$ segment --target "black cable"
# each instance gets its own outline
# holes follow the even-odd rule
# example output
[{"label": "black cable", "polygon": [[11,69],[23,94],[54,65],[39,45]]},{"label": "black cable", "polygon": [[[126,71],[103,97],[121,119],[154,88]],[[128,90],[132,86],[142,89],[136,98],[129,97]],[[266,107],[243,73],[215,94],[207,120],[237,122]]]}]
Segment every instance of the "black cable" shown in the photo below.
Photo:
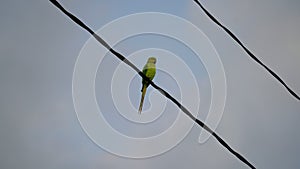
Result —
[{"label": "black cable", "polygon": [[124,56],[113,49],[99,36],[75,16],[66,10],[55,0],[49,0],[58,8],[71,19],[80,26],[86,30],[99,42],[118,58],[125,63],[135,70],[138,74],[162,94],[169,99],[175,104],[188,116],[199,125],[215,137],[220,144],[222,145],[229,151],[239,159],[251,168],[255,169],[256,168],[241,155],[237,152],[232,149],[227,143],[212,130],[205,124],[201,121],[199,120],[195,117],[182,105],[173,97],[167,92],[157,85],[151,80],[144,75],[136,66],[124,57]]},{"label": "black cable", "polygon": [[216,24],[222,28],[225,32],[229,34],[231,38],[235,40],[246,52],[253,60],[263,67],[285,87],[291,95],[295,97],[296,99],[300,101],[300,97],[291,89],[289,87],[276,73],[269,68],[261,61],[246,47],[244,45],[232,32],[218,21],[212,14],[208,12],[208,10],[204,8],[204,7],[198,0],[194,0],[194,2],[200,6],[200,7],[211,20]]}]

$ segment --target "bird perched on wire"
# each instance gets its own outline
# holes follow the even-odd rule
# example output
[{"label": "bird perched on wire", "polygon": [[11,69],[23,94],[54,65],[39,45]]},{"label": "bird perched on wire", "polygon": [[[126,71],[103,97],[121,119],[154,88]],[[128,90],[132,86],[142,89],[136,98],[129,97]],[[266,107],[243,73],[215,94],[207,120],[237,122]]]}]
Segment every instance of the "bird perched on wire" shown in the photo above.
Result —
[{"label": "bird perched on wire", "polygon": [[[151,80],[153,80],[154,77],[156,73],[156,65],[155,67],[156,62],[156,58],[154,57],[149,57],[147,62],[144,67],[142,72],[143,72],[144,75]],[[142,87],[141,91],[142,93],[139,109],[139,114],[141,114],[142,109],[145,95],[146,93],[147,87],[149,86],[149,82],[147,80],[143,79],[142,82]]]}]

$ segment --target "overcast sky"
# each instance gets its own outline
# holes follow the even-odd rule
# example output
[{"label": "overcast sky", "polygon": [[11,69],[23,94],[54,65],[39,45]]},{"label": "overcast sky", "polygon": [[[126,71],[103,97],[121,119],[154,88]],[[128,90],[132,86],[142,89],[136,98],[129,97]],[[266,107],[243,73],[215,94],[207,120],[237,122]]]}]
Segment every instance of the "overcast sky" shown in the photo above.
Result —
[{"label": "overcast sky", "polygon": [[[35,0],[19,1],[1,1],[0,10],[1,31],[0,38],[0,169],[20,168],[24,169],[41,168],[45,169],[118,168],[126,169],[203,168],[211,169],[224,168],[248,168],[223,148],[213,137],[203,144],[198,143],[200,128],[196,125],[181,143],[169,151],[156,157],[144,159],[131,159],[114,155],[104,150],[94,143],[81,128],[74,109],[72,94],[72,79],[75,63],[81,49],[89,38],[89,34],[72,22],[48,1]],[[64,6],[95,30],[120,17],[141,12],[159,12],[172,14],[186,19],[195,25],[205,33],[214,45],[221,58],[225,70],[227,85],[227,98],[224,112],[216,131],[236,150],[242,154],[258,168],[270,169],[279,168],[300,169],[300,134],[298,130],[300,117],[300,102],[293,98],[285,89],[260,66],[255,63],[227,34],[210,21],[193,1],[156,0],[148,1],[103,0],[91,1],[60,1]],[[224,0],[220,1],[203,1],[203,5],[238,36],[250,50],[282,77],[295,92],[300,94],[299,68],[300,64],[300,0]],[[201,62],[196,63],[180,52],[189,50],[182,49],[173,41],[158,37],[146,35],[124,41],[115,47],[122,53],[130,54],[136,50],[153,47],[171,50],[184,60],[195,74],[201,95],[200,110],[207,111],[210,97],[210,90],[207,72]],[[137,134],[141,136],[146,133],[154,135],[171,125],[177,114],[169,115],[177,109],[173,104],[167,103],[169,116],[163,115],[156,123],[137,130],[135,125],[124,124],[108,114],[106,118],[113,124],[116,129],[128,135]],[[106,65],[100,66],[96,81],[96,91],[99,105],[103,104],[103,111],[117,113],[110,101],[106,100],[102,80],[109,78],[119,61],[111,58],[105,60]],[[162,85],[179,98],[178,86],[167,83],[175,81],[162,72],[158,72],[156,82]],[[128,93],[133,104],[138,104],[140,96],[140,79],[136,76]],[[149,106],[146,99],[145,110]],[[101,77],[103,70],[107,72]],[[173,48],[168,48],[169,42]],[[206,115],[199,115],[200,119]],[[165,76],[164,80],[158,79]],[[154,91],[150,86],[149,91]]]}]

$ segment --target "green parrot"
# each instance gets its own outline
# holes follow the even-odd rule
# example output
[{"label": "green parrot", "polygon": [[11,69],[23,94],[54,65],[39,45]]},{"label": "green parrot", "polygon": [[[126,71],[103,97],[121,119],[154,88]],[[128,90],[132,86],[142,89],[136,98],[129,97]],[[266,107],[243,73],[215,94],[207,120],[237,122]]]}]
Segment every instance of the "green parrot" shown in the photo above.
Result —
[{"label": "green parrot", "polygon": [[[156,73],[156,65],[155,67],[156,62],[156,58],[154,57],[149,57],[147,62],[144,67],[142,73],[143,71],[143,74],[151,80],[153,80],[154,77]],[[145,94],[146,94],[146,90],[149,85],[149,83],[145,80],[143,78],[142,83],[142,87],[141,91],[142,93],[139,109],[139,113],[140,115],[142,110]]]}]

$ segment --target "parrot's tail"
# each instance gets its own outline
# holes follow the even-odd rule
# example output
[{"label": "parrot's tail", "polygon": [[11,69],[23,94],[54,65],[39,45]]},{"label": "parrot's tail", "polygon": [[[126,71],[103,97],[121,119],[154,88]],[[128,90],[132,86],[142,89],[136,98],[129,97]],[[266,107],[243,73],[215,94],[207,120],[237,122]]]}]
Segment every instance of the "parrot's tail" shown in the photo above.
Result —
[{"label": "parrot's tail", "polygon": [[139,109],[139,114],[141,114],[142,109],[145,95],[146,93],[147,86],[145,85],[144,84],[141,91],[142,93]]}]

